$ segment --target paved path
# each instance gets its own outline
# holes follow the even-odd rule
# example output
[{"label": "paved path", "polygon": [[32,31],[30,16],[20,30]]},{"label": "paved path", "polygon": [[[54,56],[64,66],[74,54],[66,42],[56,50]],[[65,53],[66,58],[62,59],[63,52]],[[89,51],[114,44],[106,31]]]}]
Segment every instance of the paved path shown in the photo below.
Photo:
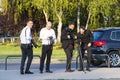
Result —
[{"label": "paved path", "polygon": [[[33,70],[34,74],[32,75],[20,75],[19,70],[19,64],[9,64],[8,66],[8,70],[6,71],[2,69],[0,69],[0,80],[38,80],[49,79],[53,80],[54,79],[71,79],[86,80],[98,80],[96,79],[103,80],[120,80],[120,68],[108,68],[104,67],[94,68],[90,68],[93,70],[90,72],[86,72],[86,75],[84,72],[80,71],[80,72],[76,70],[75,72],[71,73],[66,73],[64,67],[65,67],[65,63],[61,63],[57,64],[53,64],[51,65],[52,69],[53,72],[54,70],[54,73],[45,73],[45,72],[42,74],[39,73],[39,65],[37,64],[32,64],[31,69],[32,72]],[[75,69],[75,64],[72,64],[73,69]],[[1,63],[0,67],[2,65]]]},{"label": "paved path", "polygon": [[[108,68],[105,66],[99,67],[95,67],[97,68],[93,67],[91,69],[93,70],[90,72],[86,72],[86,75],[84,72],[80,71],[80,72],[76,70],[75,72],[71,73],[66,73],[65,70],[65,62],[59,63],[55,64],[57,63],[54,63],[54,61],[52,62],[51,69],[54,73],[45,73],[45,72],[42,74],[39,73],[39,60],[37,63],[33,63],[31,66],[31,71],[35,72],[34,73],[33,75],[20,75],[19,70],[20,63],[15,63],[11,61],[10,61],[11,63],[8,64],[8,69],[6,72],[4,69],[4,62],[3,60],[0,64],[0,80],[36,80],[51,79],[51,80],[56,79],[71,79],[76,80],[74,79],[81,80],[98,80],[96,79],[101,80],[120,80],[120,68]],[[73,69],[75,69],[75,63],[73,63],[72,66]],[[36,62],[35,60],[34,62]]]},{"label": "paved path", "polygon": [[54,79],[76,79],[81,80],[79,79],[84,80],[95,80],[99,79],[100,80],[105,80],[103,79],[108,80],[108,79],[113,80],[120,80],[120,69],[118,68],[110,68],[112,69],[104,68],[94,68],[93,67],[92,72],[88,72],[85,74],[84,72],[80,72],[76,71],[72,73],[65,73],[63,69],[55,70],[54,69],[54,73],[46,73],[40,74],[38,70],[34,69],[31,70],[35,73],[32,75],[25,75],[27,74],[23,75],[20,75],[18,70],[10,70],[4,71],[6,70],[0,70],[0,80],[38,80],[49,79],[53,80]]}]

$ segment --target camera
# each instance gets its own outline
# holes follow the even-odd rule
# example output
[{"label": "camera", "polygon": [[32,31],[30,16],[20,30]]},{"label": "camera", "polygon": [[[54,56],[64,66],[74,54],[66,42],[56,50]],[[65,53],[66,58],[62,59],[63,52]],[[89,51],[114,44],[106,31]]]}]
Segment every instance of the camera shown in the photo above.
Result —
[{"label": "camera", "polygon": [[39,47],[34,41],[32,38],[31,42],[35,48]]},{"label": "camera", "polygon": [[67,35],[70,35],[70,39],[74,39],[74,34],[73,34],[71,29],[68,28],[66,29]]},{"label": "camera", "polygon": [[50,45],[53,45],[54,44],[54,40],[52,36],[48,37],[50,38]]},{"label": "camera", "polygon": [[50,38],[50,40],[54,38],[52,36],[48,37]]}]

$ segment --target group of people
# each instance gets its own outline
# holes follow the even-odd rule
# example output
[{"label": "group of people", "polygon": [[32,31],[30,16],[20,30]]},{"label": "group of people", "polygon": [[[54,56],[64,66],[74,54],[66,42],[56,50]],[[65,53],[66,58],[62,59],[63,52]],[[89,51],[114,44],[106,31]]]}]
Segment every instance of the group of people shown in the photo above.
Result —
[{"label": "group of people", "polygon": [[90,30],[85,29],[85,27],[83,26],[80,27],[79,31],[80,32],[76,34],[78,35],[74,35],[74,32],[73,31],[75,26],[74,23],[69,23],[69,26],[64,29],[63,28],[62,34],[62,38],[61,36],[62,42],[62,47],[64,50],[66,54],[67,59],[66,64],[66,71],[64,72],[72,72],[75,70],[71,70],[71,63],[73,54],[74,46],[74,42],[75,38],[77,40],[77,44],[81,46],[77,46],[80,47],[80,50],[78,50],[79,55],[80,59],[79,57],[80,61],[80,69],[77,71],[82,71],[85,69],[83,68],[84,66],[83,60],[85,56],[84,53],[85,55],[85,51],[87,51],[87,59],[86,57],[87,61],[86,70],[90,71],[91,54],[91,48],[92,44],[93,36]]},{"label": "group of people", "polygon": [[[78,41],[77,43],[80,45],[81,49],[79,52],[81,51],[81,55],[82,54],[80,58],[80,69],[77,71],[81,71],[84,70],[83,61],[82,61],[84,58],[84,54],[86,50],[87,52],[87,63],[86,70],[90,71],[91,54],[91,50],[92,40],[93,37],[91,31],[84,28],[86,27],[82,26],[84,27],[80,27],[79,32],[76,36],[73,31],[75,26],[74,23],[69,23],[68,27],[64,28],[62,31],[61,40],[62,44],[62,48],[63,48],[66,55],[66,68],[65,72],[72,72],[75,70],[71,70],[71,63],[73,54],[74,46],[74,40],[80,40],[80,42]],[[20,36],[21,44],[21,48],[22,54],[20,70],[20,74],[32,74],[34,73],[29,70],[30,68],[31,63],[33,58],[33,45],[36,49],[38,46],[34,41],[34,39],[33,39],[31,30],[33,25],[33,21],[29,20],[30,21],[27,21],[26,25],[22,30]],[[49,20],[46,24],[46,27],[42,28],[40,32],[40,36],[39,38],[42,42],[42,52],[40,62],[40,73],[43,73],[44,67],[44,63],[46,58],[46,72],[48,73],[52,73],[51,69],[50,71],[51,54],[52,56],[53,44],[55,43],[56,37],[55,32],[52,28],[52,24]],[[24,71],[24,67],[25,63],[27,57],[28,58],[26,68]]]}]

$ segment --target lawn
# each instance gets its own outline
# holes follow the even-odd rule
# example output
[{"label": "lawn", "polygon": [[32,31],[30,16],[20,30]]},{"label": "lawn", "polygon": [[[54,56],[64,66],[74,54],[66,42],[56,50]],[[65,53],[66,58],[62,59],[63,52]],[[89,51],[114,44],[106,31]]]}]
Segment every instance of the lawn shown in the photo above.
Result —
[{"label": "lawn", "polygon": [[[21,53],[21,51],[20,46],[6,45],[0,45],[0,58],[4,58],[8,55],[20,55]],[[65,58],[66,57],[63,49],[56,49],[56,47],[54,47],[53,50],[52,58]],[[41,47],[39,48],[33,48],[34,54],[41,55]]]}]

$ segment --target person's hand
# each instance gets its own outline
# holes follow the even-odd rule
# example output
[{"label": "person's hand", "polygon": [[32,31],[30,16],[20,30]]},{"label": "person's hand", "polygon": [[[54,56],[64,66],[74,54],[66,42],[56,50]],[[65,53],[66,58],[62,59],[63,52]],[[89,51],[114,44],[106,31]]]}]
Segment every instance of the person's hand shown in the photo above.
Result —
[{"label": "person's hand", "polygon": [[36,42],[35,43],[33,39],[32,38],[31,42],[35,48],[39,47]]},{"label": "person's hand", "polygon": [[77,39],[77,36],[75,34],[74,38]]},{"label": "person's hand", "polygon": [[35,48],[39,48],[40,46],[38,44],[34,43],[33,45]]},{"label": "person's hand", "polygon": [[50,40],[49,36],[47,39],[48,40]]},{"label": "person's hand", "polygon": [[37,48],[38,46],[39,45],[35,44],[34,47]]},{"label": "person's hand", "polygon": [[67,39],[70,39],[70,35],[66,36],[69,38]]},{"label": "person's hand", "polygon": [[91,47],[92,44],[90,43],[88,43],[88,47]]},{"label": "person's hand", "polygon": [[58,41],[56,38],[54,41],[54,43],[55,45]]}]

